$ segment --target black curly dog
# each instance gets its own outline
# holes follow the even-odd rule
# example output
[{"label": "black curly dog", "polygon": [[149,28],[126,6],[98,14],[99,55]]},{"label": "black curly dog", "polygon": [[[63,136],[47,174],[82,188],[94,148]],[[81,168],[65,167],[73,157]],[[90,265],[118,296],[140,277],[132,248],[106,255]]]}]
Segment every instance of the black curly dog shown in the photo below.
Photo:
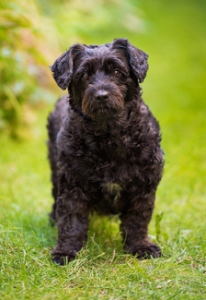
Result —
[{"label": "black curly dog", "polygon": [[56,248],[52,252],[53,261],[62,265],[72,260],[86,242],[90,212],[94,210],[101,214],[118,214],[121,221],[121,229],[125,252],[126,251],[140,258],[159,257],[161,252],[158,246],[149,241],[147,233],[154,206],[155,194],[157,187],[162,175],[163,165],[163,153],[160,147],[160,131],[158,123],[141,97],[141,89],[139,85],[145,78],[148,67],[146,54],[129,43],[127,39],[116,39],[112,42],[101,46],[76,44],[56,60],[51,68],[55,80],[62,89],[68,88],[69,95],[60,99],[57,103],[54,112],[50,114],[48,121],[49,140],[48,145],[52,175],[54,203],[51,217],[58,225],[58,240]]}]

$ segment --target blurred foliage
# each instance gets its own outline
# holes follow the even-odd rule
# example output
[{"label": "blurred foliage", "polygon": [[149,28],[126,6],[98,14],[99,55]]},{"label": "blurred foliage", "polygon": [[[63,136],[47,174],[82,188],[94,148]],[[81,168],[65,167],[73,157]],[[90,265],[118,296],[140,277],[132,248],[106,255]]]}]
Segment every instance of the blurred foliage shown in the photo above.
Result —
[{"label": "blurred foliage", "polygon": [[[48,19],[43,19],[35,2],[30,0],[1,0],[0,5],[0,41],[1,45],[0,56],[0,130],[6,130],[14,137],[19,137],[21,127],[27,125],[32,119],[33,115],[28,104],[35,104],[41,100],[49,99],[50,94],[49,91],[48,72],[49,70],[47,66],[53,57],[49,51],[51,44],[50,36],[45,32],[50,30],[55,31]],[[52,40],[53,53],[55,53],[56,46]]]},{"label": "blurred foliage", "polygon": [[83,5],[81,0],[73,0],[67,1],[53,0],[49,1],[41,0],[37,1],[33,0],[1,0],[0,5],[0,41],[1,45],[0,58],[0,131],[4,130],[14,137],[19,137],[23,131],[21,130],[22,126],[28,125],[32,120],[34,116],[32,113],[31,107],[41,102],[53,99],[52,94],[55,90],[48,66],[52,64],[55,58],[64,50],[69,47],[72,43],[77,42],[97,43],[107,41],[112,29],[112,39],[115,37],[115,33],[141,28],[141,21],[136,17],[137,13],[136,6],[127,1],[107,0],[86,0]]},{"label": "blurred foliage", "polygon": [[130,0],[126,1],[122,0],[87,0],[83,1],[79,0],[51,0],[49,3],[45,0],[38,0],[44,13],[52,18],[60,34],[61,47],[68,47],[68,44],[74,42],[85,41],[90,44],[95,42],[102,43],[108,42],[108,39],[113,39],[121,34],[121,37],[128,33],[129,31],[133,32],[142,31],[143,23],[140,18],[141,12],[137,9],[138,5]]}]

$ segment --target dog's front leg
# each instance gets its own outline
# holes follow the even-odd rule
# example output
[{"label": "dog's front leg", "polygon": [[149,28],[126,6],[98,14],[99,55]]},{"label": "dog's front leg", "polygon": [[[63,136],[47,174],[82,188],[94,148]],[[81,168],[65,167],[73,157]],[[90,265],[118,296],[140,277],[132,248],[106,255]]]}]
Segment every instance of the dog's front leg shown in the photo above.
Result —
[{"label": "dog's front leg", "polygon": [[133,255],[137,255],[137,258],[141,259],[141,258],[160,257],[161,255],[161,251],[159,247],[155,244],[150,242],[148,238],[148,226],[151,219],[152,214],[154,206],[154,194],[148,195],[144,197],[138,197],[132,200],[132,204],[128,211],[122,213],[120,217],[121,221],[121,230],[123,238],[125,251]]},{"label": "dog's front leg", "polygon": [[61,187],[57,202],[57,218],[58,236],[58,240],[56,248],[52,251],[52,260],[58,264],[63,265],[74,259],[76,255],[84,245],[87,239],[87,234],[89,222],[89,215],[88,202],[86,197],[80,187],[73,187],[68,185],[68,182],[63,189],[62,185]]}]

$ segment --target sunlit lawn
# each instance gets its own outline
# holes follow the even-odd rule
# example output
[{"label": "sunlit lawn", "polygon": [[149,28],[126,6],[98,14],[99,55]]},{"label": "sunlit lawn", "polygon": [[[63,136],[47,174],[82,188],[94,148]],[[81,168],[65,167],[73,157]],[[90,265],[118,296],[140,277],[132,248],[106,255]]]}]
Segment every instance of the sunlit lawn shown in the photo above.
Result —
[{"label": "sunlit lawn", "polygon": [[[144,12],[143,16],[146,21],[144,34],[130,34],[129,40],[150,54],[150,68],[143,88],[145,101],[151,108],[161,125],[163,140],[162,145],[165,152],[165,172],[157,194],[156,208],[150,227],[151,239],[157,239],[163,250],[163,257],[157,260],[141,261],[123,253],[117,218],[92,218],[88,243],[75,260],[65,267],[56,266],[50,260],[50,252],[56,241],[56,229],[49,226],[48,215],[52,202],[46,148],[46,133],[45,126],[47,114],[51,107],[42,108],[31,131],[31,138],[27,141],[19,143],[1,137],[0,146],[0,262],[0,299],[137,299],[206,299],[206,232],[205,228],[206,160],[205,150],[206,110],[205,97],[206,91],[205,76],[206,62],[205,56],[206,50],[205,30],[206,26],[206,6],[203,1],[172,1],[167,3],[160,1],[141,1],[140,6]],[[115,37],[110,36],[109,40]]]}]

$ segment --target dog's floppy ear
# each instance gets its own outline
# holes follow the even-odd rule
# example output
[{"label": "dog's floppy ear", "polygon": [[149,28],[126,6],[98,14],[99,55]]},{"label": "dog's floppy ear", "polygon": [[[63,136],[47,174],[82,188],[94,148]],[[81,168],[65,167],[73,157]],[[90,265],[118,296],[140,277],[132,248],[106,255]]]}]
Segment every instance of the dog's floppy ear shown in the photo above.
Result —
[{"label": "dog's floppy ear", "polygon": [[127,39],[115,39],[113,43],[113,46],[115,46],[120,49],[126,48],[129,55],[129,61],[132,69],[137,78],[140,83],[143,82],[144,79],[146,75],[148,69],[148,65],[147,60],[148,60],[148,56],[146,53],[139,49],[129,43]]},{"label": "dog's floppy ear", "polygon": [[53,72],[53,76],[59,87],[60,87],[64,90],[68,87],[70,82],[72,78],[73,72],[73,61],[75,54],[76,53],[80,51],[84,50],[84,49],[83,45],[77,44],[75,44],[69,48],[69,50],[62,54],[54,63],[51,67],[51,71]]},{"label": "dog's floppy ear", "polygon": [[147,71],[148,69],[148,65],[147,61],[148,59],[148,55],[144,52],[128,43],[128,48],[130,52],[130,63],[134,72],[138,79],[140,83],[143,82],[143,81],[146,76]]}]

